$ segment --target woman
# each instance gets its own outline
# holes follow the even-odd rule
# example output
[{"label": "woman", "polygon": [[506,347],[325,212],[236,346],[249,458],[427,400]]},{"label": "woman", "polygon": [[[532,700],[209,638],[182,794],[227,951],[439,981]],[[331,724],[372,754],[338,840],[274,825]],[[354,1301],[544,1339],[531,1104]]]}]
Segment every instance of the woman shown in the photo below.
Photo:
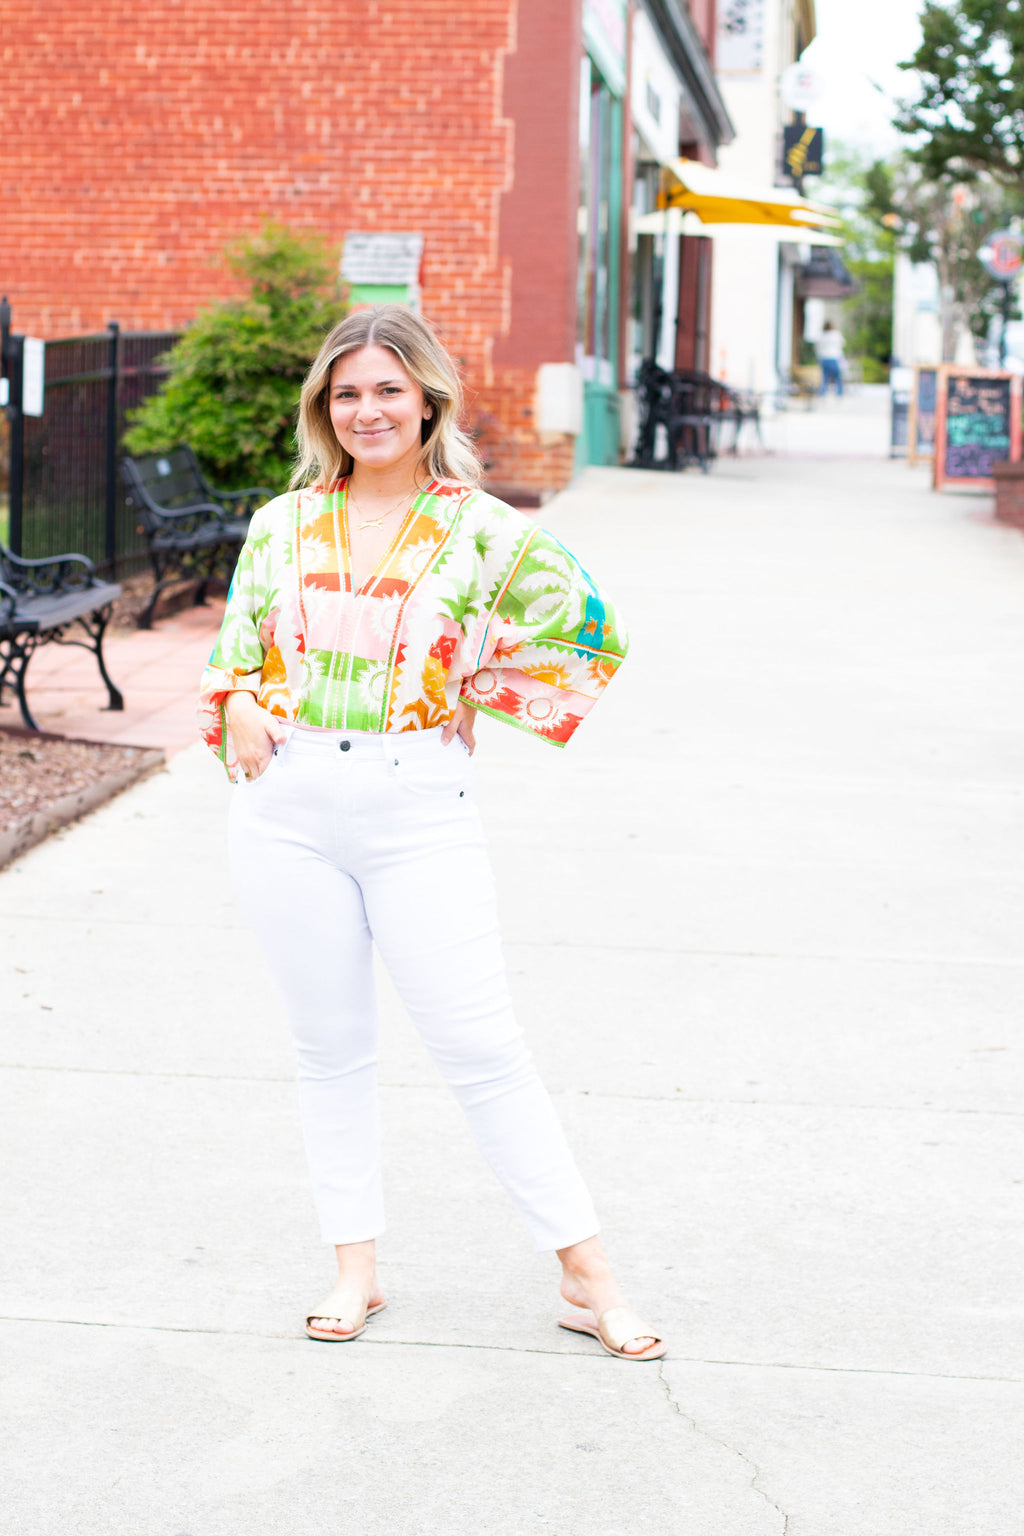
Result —
[{"label": "woman", "polygon": [[842,334],[830,320],[825,322],[823,331],[816,344],[817,353],[822,373],[822,378],[819,393],[824,397],[831,383],[838,397],[843,395],[842,369],[844,360],[844,344]]},{"label": "woman", "polygon": [[223,625],[202,684],[201,729],[236,783],[229,837],[234,882],[286,1001],[297,1051],[303,1131],[323,1239],[337,1248],[338,1283],[305,1324],[310,1338],[350,1341],[385,1304],[375,1271],[375,1239],[383,1229],[371,944],[375,943],[424,1041],[461,1105],[484,1155],[508,1190],[538,1250],[556,1249],[562,1265],[561,1295],[577,1309],[560,1324],[596,1336],[608,1351],[630,1359],[656,1359],[665,1346],[627,1307],[602,1251],[594,1209],[512,1015],[504,974],[491,874],[472,791],[475,712],[479,709],[561,746],[567,740],[623,659],[614,617],[592,581],[560,544],[511,508],[476,489],[479,465],[457,423],[461,400],[456,370],[429,327],[403,306],[385,305],[352,313],[328,335],[301,391],[295,488],[257,511],[235,573]]}]

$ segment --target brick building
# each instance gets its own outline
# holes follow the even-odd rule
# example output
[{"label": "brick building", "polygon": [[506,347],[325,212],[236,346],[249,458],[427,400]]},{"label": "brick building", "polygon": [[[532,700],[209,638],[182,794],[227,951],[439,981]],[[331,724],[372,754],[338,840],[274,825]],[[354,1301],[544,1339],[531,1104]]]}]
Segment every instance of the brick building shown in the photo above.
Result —
[{"label": "brick building", "polygon": [[[24,0],[5,14],[2,47],[7,66],[0,101],[0,287],[12,297],[18,329],[48,338],[100,330],[110,318],[135,329],[179,327],[232,286],[217,258],[227,241],[266,218],[319,231],[340,244],[349,232],[398,231],[423,236],[419,302],[459,358],[495,485],[524,501],[565,484],[576,462],[616,460],[620,394],[635,346],[627,337],[643,282],[627,232],[641,158],[681,147],[710,160],[729,127],[709,63],[715,0],[554,0],[277,0],[154,0],[143,12],[121,0]],[[708,298],[683,259],[676,260],[682,332]],[[660,114],[658,88],[645,78],[637,104],[634,44],[641,31],[654,74],[672,82]],[[661,132],[661,150],[637,127],[645,111]]]}]

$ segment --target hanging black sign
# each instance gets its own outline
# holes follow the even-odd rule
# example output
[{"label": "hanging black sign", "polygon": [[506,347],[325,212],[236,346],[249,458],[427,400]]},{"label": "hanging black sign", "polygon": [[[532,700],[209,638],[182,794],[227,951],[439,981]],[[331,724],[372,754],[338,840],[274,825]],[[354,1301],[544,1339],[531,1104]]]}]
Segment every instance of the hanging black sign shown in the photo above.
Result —
[{"label": "hanging black sign", "polygon": [[795,124],[784,127],[783,157],[785,172],[798,183],[805,175],[822,175],[824,152],[824,138],[822,129]]}]

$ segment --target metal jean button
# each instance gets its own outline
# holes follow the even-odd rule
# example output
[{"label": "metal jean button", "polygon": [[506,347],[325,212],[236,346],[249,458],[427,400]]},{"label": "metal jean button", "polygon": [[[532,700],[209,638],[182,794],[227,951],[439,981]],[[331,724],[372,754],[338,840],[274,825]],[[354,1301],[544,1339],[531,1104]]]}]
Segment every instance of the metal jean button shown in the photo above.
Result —
[{"label": "metal jean button", "polygon": [[342,752],[346,752],[350,750],[351,744],[348,740],[344,740],[339,743],[339,748]]}]

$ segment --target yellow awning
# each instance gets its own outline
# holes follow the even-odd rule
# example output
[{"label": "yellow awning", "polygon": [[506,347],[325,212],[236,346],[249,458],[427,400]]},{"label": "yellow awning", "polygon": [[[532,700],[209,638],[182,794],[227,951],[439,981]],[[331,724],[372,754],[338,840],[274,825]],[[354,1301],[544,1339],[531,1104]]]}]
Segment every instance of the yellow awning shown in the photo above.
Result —
[{"label": "yellow awning", "polygon": [[753,245],[760,243],[774,244],[783,243],[842,246],[845,242],[833,234],[824,232],[814,227],[794,224],[788,225],[760,223],[703,223],[695,213],[674,207],[634,217],[631,227],[635,234],[660,235],[684,235],[723,240],[744,240]]},{"label": "yellow awning", "polygon": [[662,170],[662,186],[658,201],[659,209],[677,209],[695,215],[703,224],[764,225],[806,232],[809,239],[813,230],[840,226],[833,210],[802,197],[794,191],[745,183],[691,159],[681,158],[668,163]]}]

